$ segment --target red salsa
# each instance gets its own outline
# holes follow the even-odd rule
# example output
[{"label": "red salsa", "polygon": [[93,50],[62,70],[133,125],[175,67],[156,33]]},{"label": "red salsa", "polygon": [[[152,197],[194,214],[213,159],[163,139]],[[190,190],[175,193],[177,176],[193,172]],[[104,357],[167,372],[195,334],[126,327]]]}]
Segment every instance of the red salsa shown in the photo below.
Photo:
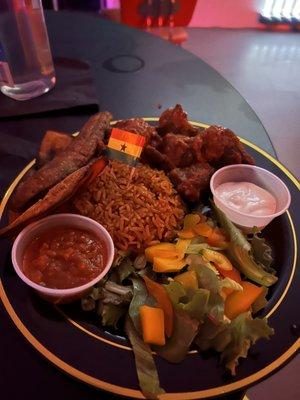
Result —
[{"label": "red salsa", "polygon": [[29,279],[38,284],[48,288],[65,289],[77,287],[85,284],[97,277],[104,268],[104,260],[106,257],[104,246],[97,236],[92,233],[82,230],[74,228],[66,228],[60,227],[48,231],[35,238],[27,247],[24,253],[23,264],[23,272]]}]

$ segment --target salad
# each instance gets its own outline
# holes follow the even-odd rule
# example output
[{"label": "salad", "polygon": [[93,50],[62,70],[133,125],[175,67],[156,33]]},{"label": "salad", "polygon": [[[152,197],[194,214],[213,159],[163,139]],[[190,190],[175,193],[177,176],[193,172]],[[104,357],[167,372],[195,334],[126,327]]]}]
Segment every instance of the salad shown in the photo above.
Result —
[{"label": "salad", "polygon": [[206,207],[185,216],[183,229],[177,232],[177,238],[172,242],[157,243],[145,249],[145,253],[136,257],[130,254],[119,252],[115,258],[114,265],[109,274],[81,300],[82,309],[88,312],[96,312],[101,319],[102,326],[114,329],[123,327],[133,349],[140,387],[146,398],[153,399],[164,392],[160,385],[159,378],[152,352],[172,363],[179,363],[184,359],[191,348],[201,351],[213,350],[219,353],[222,364],[234,376],[240,358],[246,358],[251,345],[261,338],[269,338],[275,332],[268,324],[266,319],[254,316],[267,305],[268,287],[277,282],[276,271],[271,268],[272,260],[271,249],[257,231],[247,237],[212,203],[211,208]]}]

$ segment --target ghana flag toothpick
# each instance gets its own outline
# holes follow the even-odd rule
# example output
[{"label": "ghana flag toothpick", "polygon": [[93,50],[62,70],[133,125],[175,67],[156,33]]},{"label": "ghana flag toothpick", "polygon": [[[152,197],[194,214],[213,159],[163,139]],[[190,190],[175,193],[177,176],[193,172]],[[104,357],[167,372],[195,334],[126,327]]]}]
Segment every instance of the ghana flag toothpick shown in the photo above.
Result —
[{"label": "ghana flag toothpick", "polygon": [[145,137],[141,135],[132,133],[118,128],[113,128],[111,132],[110,138],[107,147],[107,154],[108,158],[117,160],[123,162],[132,166],[136,165],[141,154],[143,147],[145,143]]}]

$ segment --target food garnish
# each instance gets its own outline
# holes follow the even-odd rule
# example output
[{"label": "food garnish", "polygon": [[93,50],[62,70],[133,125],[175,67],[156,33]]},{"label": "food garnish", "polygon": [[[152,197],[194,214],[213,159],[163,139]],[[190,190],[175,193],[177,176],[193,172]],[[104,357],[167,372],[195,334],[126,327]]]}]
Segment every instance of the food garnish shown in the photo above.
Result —
[{"label": "food garnish", "polygon": [[[123,272],[125,259],[130,267],[126,267],[127,274],[122,283],[125,287],[133,288],[133,297],[130,304],[127,303],[127,319],[134,328],[139,341],[152,346],[159,356],[176,363],[183,361],[193,342],[201,350],[214,349],[220,353],[223,364],[234,376],[240,357],[247,357],[248,348],[261,337],[267,338],[274,333],[267,323],[266,319],[255,318],[252,316],[266,305],[267,287],[252,282],[232,256],[230,251],[232,244],[243,246],[253,258],[251,243],[237,228],[228,229],[227,218],[222,215],[223,224],[221,228],[213,215],[219,216],[220,210],[213,204],[214,213],[211,217],[198,213],[187,214],[184,219],[183,228],[173,242],[162,242],[145,248],[146,263],[143,269],[134,268],[134,255],[128,255],[114,268]],[[196,235],[191,239],[183,239],[179,236],[182,231],[192,230],[201,223],[205,224],[220,235],[222,243],[227,242],[227,247],[214,247],[209,244],[210,235]],[[141,351],[133,346],[136,359],[136,364],[141,390],[145,393],[140,375],[143,368],[147,368],[139,357]],[[160,388],[156,381],[156,394],[152,392],[151,396],[158,396]],[[262,255],[270,249],[264,241]],[[120,283],[117,276],[113,270],[108,280],[113,276]],[[270,272],[264,272],[272,277],[275,283],[276,277]],[[151,357],[151,368],[154,368],[154,361]],[[133,339],[131,334],[131,344]]]},{"label": "food garnish", "polygon": [[242,232],[229,220],[223,212],[214,205],[213,206],[214,210],[217,218],[222,227],[227,233],[229,235],[231,244],[227,250],[230,255],[237,265],[240,271],[245,274],[246,277],[259,284],[268,287],[274,284],[278,279],[273,273],[269,272],[268,273],[261,263],[259,264],[255,261],[251,252],[251,245],[246,239]]}]

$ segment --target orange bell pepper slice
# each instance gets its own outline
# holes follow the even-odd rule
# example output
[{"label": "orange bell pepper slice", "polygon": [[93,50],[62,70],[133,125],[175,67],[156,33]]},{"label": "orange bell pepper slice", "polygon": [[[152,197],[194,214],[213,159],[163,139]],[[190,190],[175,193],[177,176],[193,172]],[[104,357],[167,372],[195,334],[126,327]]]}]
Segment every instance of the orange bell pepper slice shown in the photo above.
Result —
[{"label": "orange bell pepper slice", "polygon": [[90,173],[85,184],[86,185],[90,184],[99,174],[103,171],[107,164],[107,162],[104,158],[100,158],[100,159],[93,163],[90,168]]},{"label": "orange bell pepper slice", "polygon": [[150,344],[154,344],[162,346],[165,344],[164,323],[164,313],[162,309],[155,307],[151,307],[144,305],[139,308],[139,310],[142,328],[143,338],[143,342]]},{"label": "orange bell pepper slice", "polygon": [[228,318],[233,319],[242,313],[248,311],[256,299],[261,295],[263,291],[263,287],[260,287],[250,282],[246,281],[242,281],[241,286],[243,287],[243,291],[235,291],[226,298],[225,305],[225,314]]},{"label": "orange bell pepper slice", "polygon": [[173,330],[173,321],[174,319],[173,306],[165,288],[160,284],[152,280],[146,276],[143,276],[144,281],[148,291],[156,300],[159,307],[163,310],[164,314],[164,322],[165,332],[167,337],[171,337]]},{"label": "orange bell pepper slice", "polygon": [[228,270],[226,270],[221,267],[216,263],[214,263],[214,265],[220,274],[225,278],[227,277],[235,281],[240,284],[241,284],[242,281],[240,273],[237,269],[233,267],[232,269]]}]

